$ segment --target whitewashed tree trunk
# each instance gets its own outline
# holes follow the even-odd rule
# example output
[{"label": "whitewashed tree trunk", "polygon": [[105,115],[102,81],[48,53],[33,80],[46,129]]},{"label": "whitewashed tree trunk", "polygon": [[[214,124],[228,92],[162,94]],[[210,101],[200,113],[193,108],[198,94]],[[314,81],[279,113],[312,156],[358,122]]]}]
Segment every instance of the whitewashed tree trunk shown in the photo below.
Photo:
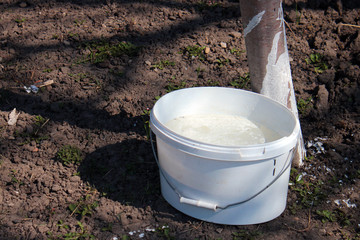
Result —
[{"label": "whitewashed tree trunk", "polygon": [[[251,86],[253,91],[267,96],[281,103],[291,110],[298,119],[298,114],[295,95],[292,81],[288,51],[287,47],[285,29],[283,15],[282,0],[240,0],[240,7],[244,28],[243,34],[245,38],[248,62],[251,80]],[[294,164],[301,167],[305,154],[305,149],[301,132],[300,133],[297,151],[294,157]]]}]

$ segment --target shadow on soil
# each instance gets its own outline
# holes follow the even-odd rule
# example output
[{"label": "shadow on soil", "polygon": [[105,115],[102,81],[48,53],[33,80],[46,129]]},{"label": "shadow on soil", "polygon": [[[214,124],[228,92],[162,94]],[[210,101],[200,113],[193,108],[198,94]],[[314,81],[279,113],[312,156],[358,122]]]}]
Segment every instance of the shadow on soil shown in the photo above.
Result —
[{"label": "shadow on soil", "polygon": [[[154,44],[165,44],[178,38],[183,34],[187,32],[192,32],[206,25],[218,23],[223,20],[227,20],[240,17],[240,8],[237,4],[236,7],[226,7],[219,5],[214,5],[214,7],[210,7],[201,1],[197,4],[169,3],[168,2],[150,3],[150,4],[163,6],[171,8],[186,9],[193,9],[193,11],[198,12],[200,17],[189,20],[183,23],[166,27],[161,31],[139,32],[135,30],[126,30],[126,36],[121,38],[121,41],[131,41],[136,44],[144,44],[146,47]],[[28,46],[12,44],[10,40],[7,44],[12,48],[15,49],[17,54],[11,59],[7,59],[8,62],[18,59],[24,59],[32,55],[48,51],[54,51],[61,49],[71,48],[79,42],[84,43],[91,41],[110,41],[118,39],[120,34],[119,34],[109,38],[98,39],[94,38],[90,39],[82,39],[80,42],[72,38],[68,39],[73,43],[69,46],[64,46],[64,43],[37,46],[35,45]],[[56,1],[57,4],[61,4],[63,2],[68,2],[72,4],[87,5],[94,5],[98,6],[107,4],[103,2],[93,1]],[[137,1],[125,1],[120,4],[125,5],[136,3],[142,3]],[[12,8],[15,9],[20,7],[16,4],[7,7],[6,9]],[[54,4],[53,8],[62,6],[60,5]],[[35,8],[31,4],[28,8]]]},{"label": "shadow on soil", "polygon": [[16,93],[8,90],[0,89],[0,98],[7,103],[0,105],[0,110],[5,111],[11,111],[14,107],[19,111],[25,112],[32,115],[41,115],[42,117],[50,119],[57,122],[67,122],[71,125],[88,129],[98,129],[116,132],[123,132],[127,133],[132,132],[137,132],[140,134],[146,134],[142,124],[144,120],[142,116],[128,117],[124,111],[119,114],[111,116],[108,112],[102,109],[98,109],[93,106],[93,101],[79,103],[67,101],[58,101],[52,102],[42,101],[41,96],[23,93]]},{"label": "shadow on soil", "polygon": [[129,204],[139,207],[157,200],[160,196],[158,168],[151,152],[151,147],[149,142],[134,139],[132,140],[127,140],[100,148],[86,156],[78,170],[82,179],[88,182],[97,189],[101,193],[111,199],[122,203]]},{"label": "shadow on soil", "polygon": [[105,197],[118,202],[126,206],[130,206],[138,208],[144,208],[149,205],[154,212],[156,219],[163,221],[172,221],[184,223],[193,219],[181,213],[169,205],[161,195],[159,173],[158,167],[154,159],[151,149],[150,141],[145,141],[135,139],[131,140],[126,140],[115,144],[111,144],[96,150],[85,157],[78,169],[81,179],[97,189],[100,194]]},{"label": "shadow on soil", "polygon": [[[297,3],[297,1],[283,1],[285,5],[293,6],[297,5],[302,8],[318,9],[319,8],[326,8],[330,5],[331,6],[336,6],[338,1],[336,0],[316,0],[312,1],[306,2],[301,2]],[[206,1],[200,1],[196,5],[192,4],[180,3],[169,1],[151,1],[150,4],[161,6],[177,8],[184,8],[189,9],[193,7],[204,5]],[[58,3],[63,4],[69,3],[78,5],[83,6],[87,5],[91,6],[103,4],[110,4],[110,1],[86,0],[56,0],[51,4]],[[343,7],[351,9],[360,7],[360,3],[356,1],[350,0],[342,0],[341,3]],[[142,3],[142,1],[128,0],[123,1],[119,0],[115,0],[112,2],[120,2],[123,4],[129,4]],[[10,7],[15,8],[19,8],[19,2],[13,4],[11,4]],[[238,3],[238,0],[231,0],[231,2]]]}]

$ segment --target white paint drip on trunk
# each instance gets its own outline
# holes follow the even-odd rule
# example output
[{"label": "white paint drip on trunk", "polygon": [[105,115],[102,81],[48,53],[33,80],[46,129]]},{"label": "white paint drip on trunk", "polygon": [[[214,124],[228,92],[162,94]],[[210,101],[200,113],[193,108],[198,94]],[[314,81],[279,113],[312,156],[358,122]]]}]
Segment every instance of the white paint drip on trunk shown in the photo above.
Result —
[{"label": "white paint drip on trunk", "polygon": [[283,27],[284,22],[283,19],[283,12],[282,3],[280,0],[280,5],[278,9],[278,16],[276,20],[279,20],[280,22],[280,23],[279,27]]},{"label": "white paint drip on trunk", "polygon": [[[280,32],[276,33],[273,41],[271,50],[268,56],[268,62],[266,66],[266,75],[265,75],[260,93],[273,99],[288,107],[288,101],[290,101],[291,107],[291,111],[297,116],[297,109],[293,91],[293,88],[291,74],[289,58],[288,54],[287,49],[278,57],[277,55],[279,42],[282,32],[281,30]],[[290,98],[288,97],[290,93]]]},{"label": "white paint drip on trunk", "polygon": [[[276,19],[280,21],[280,26],[283,30],[276,33],[272,43],[272,47],[270,52],[268,56],[268,61],[266,67],[266,72],[260,93],[265,95],[279,102],[289,108],[294,114],[299,119],[298,113],[293,85],[292,81],[289,57],[285,32],[285,27],[283,23],[283,15],[282,8],[281,4],[278,11],[279,17]],[[301,166],[303,163],[303,159],[306,155],[306,152],[303,139],[302,134],[300,134],[296,153],[294,157],[294,162],[297,166]],[[279,41],[281,36],[283,33],[285,49],[283,53],[279,56],[277,56],[278,52]]]},{"label": "white paint drip on trunk", "polygon": [[263,11],[259,13],[252,18],[249,22],[244,30],[243,35],[244,33],[244,37],[246,37],[246,35],[252,31],[261,21],[263,14],[264,16],[265,11]]}]

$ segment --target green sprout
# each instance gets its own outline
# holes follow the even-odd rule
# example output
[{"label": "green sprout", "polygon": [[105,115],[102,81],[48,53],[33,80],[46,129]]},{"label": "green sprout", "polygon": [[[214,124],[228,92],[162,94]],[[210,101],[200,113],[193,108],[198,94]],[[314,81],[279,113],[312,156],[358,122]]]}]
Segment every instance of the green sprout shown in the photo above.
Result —
[{"label": "green sprout", "polygon": [[123,55],[134,56],[137,54],[140,49],[141,48],[129,42],[122,42],[115,44],[106,41],[102,41],[100,42],[93,42],[86,44],[85,48],[89,50],[90,52],[86,57],[85,59],[80,62],[81,63],[89,62],[94,63],[100,63],[112,57],[119,57]]},{"label": "green sprout", "polygon": [[306,58],[305,60],[308,65],[312,65],[314,67],[314,71],[319,74],[328,69],[328,68],[327,64],[323,61],[323,56],[318,53],[314,53],[316,54],[310,54],[309,58]]},{"label": "green sprout", "polygon": [[247,73],[243,76],[239,76],[236,80],[235,78],[234,80],[230,82],[230,85],[235,88],[244,89],[250,89],[250,75],[251,74]]},{"label": "green sprout", "polygon": [[242,55],[240,54],[247,52],[245,50],[241,50],[236,48],[232,48],[230,51],[231,54],[238,56]]},{"label": "green sprout", "polygon": [[[72,240],[83,240],[88,239],[92,240],[95,239],[95,236],[91,234],[88,233],[87,230],[83,224],[79,221],[78,220],[77,225],[80,231],[74,232],[69,232],[67,233],[54,236],[52,232],[49,232],[47,233],[49,237],[48,239],[53,240],[57,239]],[[60,229],[67,230],[69,230],[69,225],[64,224],[62,220],[61,219],[57,225]]]},{"label": "green sprout", "polygon": [[25,22],[26,20],[26,18],[19,18],[15,19],[15,22],[19,24],[21,24]]},{"label": "green sprout", "polygon": [[298,111],[300,114],[301,115],[305,114],[308,110],[309,108],[310,110],[313,106],[312,102],[313,102],[312,98],[310,97],[306,98],[308,99],[298,99],[297,103],[297,107]]},{"label": "green sprout", "polygon": [[98,207],[98,203],[97,201],[91,202],[89,202],[89,195],[88,195],[84,198],[86,199],[80,199],[79,202],[75,203],[71,203],[68,207],[71,213],[71,214],[75,214],[81,218],[82,218],[87,215],[91,216],[93,214],[93,210],[97,207]]},{"label": "green sprout", "polygon": [[324,184],[323,182],[319,180],[317,182],[313,182],[303,179],[305,178],[303,174],[302,173],[298,173],[298,170],[294,168],[291,169],[290,184],[290,188],[292,191],[297,193],[300,205],[296,206],[296,208],[308,208],[310,207],[319,205],[320,202],[325,199],[326,195],[324,193],[322,189]]},{"label": "green sprout", "polygon": [[80,149],[74,146],[68,145],[64,145],[57,153],[56,158],[60,161],[66,166],[70,166],[72,164],[80,164],[83,159]]},{"label": "green sprout", "polygon": [[49,68],[45,69],[42,71],[45,73],[49,73],[53,71],[53,69]]},{"label": "green sprout", "polygon": [[204,61],[205,59],[205,55],[204,51],[206,47],[204,46],[202,47],[198,45],[193,45],[195,46],[188,46],[184,49],[183,49],[182,53],[186,55],[188,58],[192,60],[197,58],[201,61]]},{"label": "green sprout", "polygon": [[167,60],[163,60],[159,62],[158,63],[151,66],[153,68],[162,70],[166,67],[171,66],[175,66],[175,62],[172,62]]},{"label": "green sprout", "polygon": [[173,83],[170,82],[166,87],[166,90],[168,93],[176,90],[182,89],[186,87],[186,83],[185,81],[181,81],[179,84]]},{"label": "green sprout", "polygon": [[165,226],[160,227],[159,226],[156,230],[157,235],[162,239],[171,240],[176,239],[171,235],[169,226],[163,225]]},{"label": "green sprout", "polygon": [[351,222],[349,218],[343,211],[339,209],[335,209],[335,211],[327,210],[318,210],[317,209],[316,214],[321,217],[321,221],[324,223],[329,222],[337,222],[342,226],[347,226],[351,225]]},{"label": "green sprout", "polygon": [[216,59],[216,63],[217,63],[219,68],[225,67],[224,66],[229,64],[230,62],[230,60],[228,59]]}]

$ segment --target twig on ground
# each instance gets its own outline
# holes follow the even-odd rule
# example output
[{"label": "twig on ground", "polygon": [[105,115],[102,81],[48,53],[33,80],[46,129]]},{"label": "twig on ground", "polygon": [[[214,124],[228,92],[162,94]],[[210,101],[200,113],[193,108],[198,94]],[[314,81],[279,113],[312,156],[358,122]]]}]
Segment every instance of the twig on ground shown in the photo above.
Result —
[{"label": "twig on ground", "polygon": [[353,27],[358,28],[360,28],[360,25],[356,25],[350,24],[340,23],[340,25],[345,26]]},{"label": "twig on ground", "polygon": [[[83,204],[83,200],[79,202],[76,207],[70,215],[70,217],[72,217],[76,211],[77,211],[81,204],[82,202]],[[91,190],[91,188],[89,189],[85,192],[85,197]]]},{"label": "twig on ground", "polygon": [[103,177],[104,178],[114,169],[110,169]]},{"label": "twig on ground", "polygon": [[37,135],[40,129],[41,129],[48,123],[50,119],[46,119],[46,121],[36,130],[35,135]]},{"label": "twig on ground", "polygon": [[38,85],[38,87],[42,87],[50,85],[54,83],[54,81],[52,80],[48,80]]},{"label": "twig on ground", "polygon": [[193,226],[190,228],[179,233],[179,235],[180,235],[193,230],[197,230],[203,223],[203,221],[201,221],[197,226]]},{"label": "twig on ground", "polygon": [[288,227],[289,230],[293,230],[297,232],[306,232],[310,230],[312,228],[311,223],[311,211],[309,208],[308,219],[308,223],[306,228],[302,229],[298,229],[291,227],[284,223],[285,226]]},{"label": "twig on ground", "polygon": [[79,205],[78,203],[76,207],[70,215],[71,218],[75,212],[76,212],[79,207],[81,203],[79,203]]},{"label": "twig on ground", "polygon": [[294,32],[293,32],[290,26],[287,22],[287,21],[284,20],[284,21],[286,25],[292,33],[294,36],[295,38],[296,36]]}]

